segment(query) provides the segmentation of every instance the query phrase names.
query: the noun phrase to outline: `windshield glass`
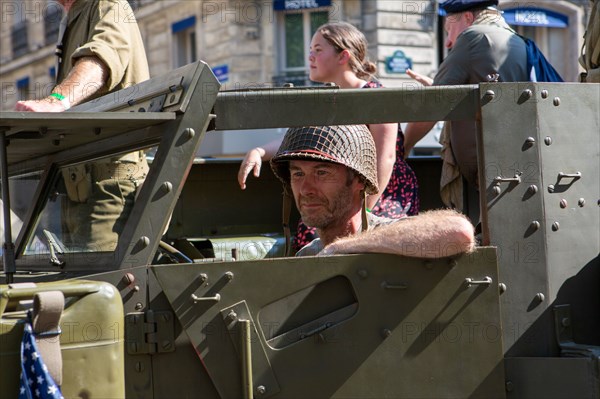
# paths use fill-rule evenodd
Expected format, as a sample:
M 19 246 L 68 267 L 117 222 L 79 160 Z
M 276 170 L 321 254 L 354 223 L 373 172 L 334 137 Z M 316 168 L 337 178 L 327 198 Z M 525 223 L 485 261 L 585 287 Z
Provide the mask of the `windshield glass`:
M 48 192 L 44 207 L 38 215 L 35 225 L 25 247 L 24 255 L 51 254 L 51 255 L 70 252 L 105 252 L 114 250 L 133 207 L 136 195 L 149 170 L 145 151 L 136 151 L 124 155 L 108 157 L 94 161 L 64 167 L 59 170 Z

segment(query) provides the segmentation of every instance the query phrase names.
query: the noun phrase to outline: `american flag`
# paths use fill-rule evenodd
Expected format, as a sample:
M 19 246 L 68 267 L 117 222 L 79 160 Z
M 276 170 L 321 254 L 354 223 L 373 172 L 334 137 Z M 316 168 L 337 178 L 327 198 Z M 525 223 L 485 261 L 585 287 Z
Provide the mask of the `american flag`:
M 31 325 L 28 321 L 25 326 L 23 337 L 21 344 L 21 381 L 18 399 L 64 399 L 59 388 L 55 383 L 50 374 L 39 353 Z

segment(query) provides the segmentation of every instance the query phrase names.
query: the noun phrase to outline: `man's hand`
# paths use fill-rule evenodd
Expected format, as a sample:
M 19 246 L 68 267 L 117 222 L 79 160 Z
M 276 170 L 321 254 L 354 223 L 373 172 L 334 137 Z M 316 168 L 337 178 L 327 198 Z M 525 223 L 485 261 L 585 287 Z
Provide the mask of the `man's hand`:
M 417 73 L 410 69 L 407 69 L 406 72 L 411 78 L 424 85 L 425 86 L 431 86 L 433 83 L 433 79 L 427 76 Z
M 41 100 L 36 100 L 18 101 L 15 107 L 15 111 L 36 112 L 62 112 L 66 110 L 64 104 L 60 101 L 53 97 L 48 97 Z

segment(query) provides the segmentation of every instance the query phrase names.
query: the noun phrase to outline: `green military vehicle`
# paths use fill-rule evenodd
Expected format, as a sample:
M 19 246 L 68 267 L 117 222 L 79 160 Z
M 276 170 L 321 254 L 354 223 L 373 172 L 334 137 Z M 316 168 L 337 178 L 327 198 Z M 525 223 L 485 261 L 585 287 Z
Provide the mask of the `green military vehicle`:
M 497 83 L 420 89 L 340 90 L 334 87 L 269 89 L 219 92 L 219 84 L 207 64 L 197 63 L 59 114 L 1 113 L 0 128 L 5 239 L 0 292 L 0 391 L 4 399 L 19 396 L 20 343 L 28 309 L 44 316 L 43 294 L 62 292 L 66 300 L 52 326 L 41 326 L 41 339 L 52 337 L 62 363 L 50 371 L 62 373 L 61 389 L 65 398 L 279 398 L 337 397 L 342 398 L 519 398 L 600 397 L 600 259 L 599 177 L 600 84 Z M 471 255 L 431 260 L 375 254 L 296 258 L 284 257 L 285 240 L 281 228 L 281 185 L 267 170 L 243 192 L 234 178 L 240 161 L 195 159 L 203 138 L 215 131 L 330 124 L 374 123 L 423 120 L 478 120 L 480 128 L 478 136 L 482 245 Z M 67 240 L 61 221 L 62 203 L 66 197 L 61 171 L 71 166 L 140 149 L 151 149 L 151 168 L 113 251 L 96 251 L 93 245 L 77 245 Z M 12 246 L 9 190 L 33 186 L 32 199 L 19 234 Z M 435 206 L 438 182 L 420 173 L 424 207 Z

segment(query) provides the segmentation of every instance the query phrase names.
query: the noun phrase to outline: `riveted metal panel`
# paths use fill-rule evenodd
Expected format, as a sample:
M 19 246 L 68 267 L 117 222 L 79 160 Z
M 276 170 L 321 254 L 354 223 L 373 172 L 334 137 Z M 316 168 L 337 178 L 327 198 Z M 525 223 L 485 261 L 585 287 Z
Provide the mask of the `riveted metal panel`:
M 220 397 L 241 397 L 240 359 L 232 342 L 222 312 L 245 300 L 280 390 L 271 397 L 505 397 L 495 249 L 481 248 L 471 256 L 463 256 L 456 261 L 445 259 L 430 261 L 385 255 L 368 255 L 275 259 L 266 261 L 184 265 L 157 266 L 152 269 L 181 324 L 190 338 Z M 269 386 L 255 368 L 253 377 L 255 397 L 269 394 Z M 483 283 L 468 286 L 467 277 Z M 493 282 L 487 283 L 485 277 L 490 277 Z
M 542 180 L 539 159 L 538 119 L 536 101 L 539 96 L 534 85 L 527 83 L 513 84 L 482 84 L 481 89 L 481 131 L 478 139 L 480 187 L 482 202 L 482 222 L 485 242 L 498 247 L 499 279 L 507 288 L 501 297 L 504 344 L 508 354 L 515 353 L 521 355 L 546 354 L 554 338 L 551 330 L 540 330 L 534 339 L 522 339 L 546 308 L 537 293 L 547 296 L 546 251 L 544 237 L 545 220 L 543 210 Z M 521 181 L 501 181 L 496 178 L 514 178 L 516 174 Z
M 597 343 L 597 323 L 599 310 L 593 304 L 600 300 L 598 290 L 593 288 L 598 271 L 599 236 L 598 189 L 599 144 L 598 135 L 600 129 L 598 103 L 599 85 L 511 83 L 511 84 L 481 84 L 481 128 L 478 145 L 480 164 L 480 190 L 482 194 L 482 220 L 485 242 L 498 247 L 500 279 L 508 288 L 501 298 L 506 352 L 508 356 L 539 356 L 558 355 L 559 349 L 555 337 L 552 313 L 548 308 L 550 304 L 577 303 L 579 323 L 574 332 L 587 343 Z
M 552 84 L 540 84 L 538 89 L 547 91 L 547 97 L 538 101 L 541 171 L 542 175 L 544 206 L 548 277 L 548 303 L 561 304 L 570 304 L 573 311 L 573 334 L 575 342 L 600 345 L 600 306 L 600 291 L 598 285 L 600 266 L 600 203 L 600 104 L 600 85 Z

